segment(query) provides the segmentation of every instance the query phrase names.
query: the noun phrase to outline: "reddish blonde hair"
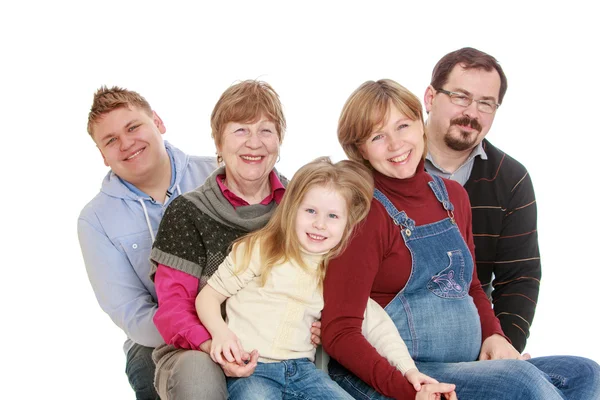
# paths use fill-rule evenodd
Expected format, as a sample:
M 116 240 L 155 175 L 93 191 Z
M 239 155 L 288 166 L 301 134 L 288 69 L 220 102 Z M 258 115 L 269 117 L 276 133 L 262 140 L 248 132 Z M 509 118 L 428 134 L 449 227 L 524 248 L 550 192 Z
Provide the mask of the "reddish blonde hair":
M 152 109 L 146 99 L 137 92 L 128 90 L 120 87 L 114 86 L 110 88 L 106 86 L 101 86 L 94 94 L 93 103 L 88 116 L 87 130 L 89 134 L 93 139 L 93 126 L 102 116 L 118 108 L 127 108 L 136 107 L 144 111 L 150 116 L 152 116 Z
M 359 146 L 365 143 L 374 130 L 378 129 L 387 119 L 391 105 L 395 106 L 402 114 L 414 121 L 420 121 L 424 127 L 422 106 L 418 98 L 406 88 L 392 80 L 383 79 L 376 81 L 367 81 L 357 88 L 350 96 L 344 106 L 338 122 L 338 140 L 349 159 L 370 166 L 360 153 Z M 427 153 L 425 149 L 423 157 Z
M 266 82 L 254 80 L 246 80 L 230 87 L 221 95 L 214 108 L 211 115 L 211 120 L 212 136 L 216 146 L 219 147 L 222 142 L 223 131 L 227 123 L 232 122 L 251 123 L 257 121 L 263 114 L 275 124 L 280 144 L 282 143 L 286 126 L 286 122 L 279 97 L 273 88 Z

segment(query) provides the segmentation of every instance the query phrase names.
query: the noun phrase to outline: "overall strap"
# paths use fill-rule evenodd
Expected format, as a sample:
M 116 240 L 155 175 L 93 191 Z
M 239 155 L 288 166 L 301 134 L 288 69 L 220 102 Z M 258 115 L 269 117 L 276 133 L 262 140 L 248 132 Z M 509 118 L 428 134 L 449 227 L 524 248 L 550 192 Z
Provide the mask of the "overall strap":
M 411 229 L 415 229 L 415 222 L 407 216 L 407 214 L 403 211 L 398 211 L 394 205 L 391 202 L 382 192 L 375 188 L 374 193 L 374 198 L 380 202 L 384 207 L 389 216 L 390 216 L 396 225 L 400 225 Z
M 454 216 L 453 212 L 454 208 L 453 204 L 450 202 L 448 193 L 445 185 L 442 178 L 434 174 L 429 175 L 433 177 L 433 181 L 428 182 L 429 185 L 436 197 L 443 207 L 447 212 L 452 222 L 454 222 Z

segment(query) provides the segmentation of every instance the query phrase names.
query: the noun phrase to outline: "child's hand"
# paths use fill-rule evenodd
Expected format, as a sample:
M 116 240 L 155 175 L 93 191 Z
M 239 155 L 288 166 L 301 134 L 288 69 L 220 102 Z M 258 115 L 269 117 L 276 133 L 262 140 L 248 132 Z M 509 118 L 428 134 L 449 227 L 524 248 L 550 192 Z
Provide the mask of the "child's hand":
M 424 384 L 421 389 L 416 395 L 415 400 L 441 400 L 442 398 L 448 400 L 457 400 L 457 396 L 455 390 L 455 384 L 439 383 L 432 383 L 430 384 Z
M 211 345 L 210 354 L 211 359 L 218 364 L 223 365 L 227 362 L 234 362 L 241 366 L 246 364 L 244 362 L 250 359 L 249 353 L 245 352 L 237 336 L 230 330 L 226 329 L 220 334 L 213 336 Z
M 416 368 L 412 368 L 405 373 L 405 378 L 412 384 L 414 388 L 417 392 L 421 390 L 421 385 L 436 383 L 440 383 L 438 381 L 420 372 Z

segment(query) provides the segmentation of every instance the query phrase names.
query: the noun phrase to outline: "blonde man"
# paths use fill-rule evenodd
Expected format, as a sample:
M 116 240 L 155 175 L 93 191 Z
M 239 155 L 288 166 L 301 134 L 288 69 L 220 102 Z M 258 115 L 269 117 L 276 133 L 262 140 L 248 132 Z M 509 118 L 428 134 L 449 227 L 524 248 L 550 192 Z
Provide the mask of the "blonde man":
M 126 358 L 126 373 L 137 399 L 158 399 L 153 383 L 155 367 L 151 354 L 154 348 L 165 343 L 152 321 L 158 307 L 155 286 L 149 277 L 151 267 L 149 254 L 166 206 L 177 196 L 202 184 L 216 166 L 214 159 L 207 157 L 195 157 L 189 156 L 163 140 L 162 136 L 166 131 L 163 121 L 142 96 L 135 92 L 117 87 L 102 87 L 95 93 L 88 119 L 88 132 L 99 150 L 106 166 L 110 167 L 99 193 L 82 209 L 78 222 L 78 235 L 89 279 L 100 306 L 127 335 L 124 347 Z

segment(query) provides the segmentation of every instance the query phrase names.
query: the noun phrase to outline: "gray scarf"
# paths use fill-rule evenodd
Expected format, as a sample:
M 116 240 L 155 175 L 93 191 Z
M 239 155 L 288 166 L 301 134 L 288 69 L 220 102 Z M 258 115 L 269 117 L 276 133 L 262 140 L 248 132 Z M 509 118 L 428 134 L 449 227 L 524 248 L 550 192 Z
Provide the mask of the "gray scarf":
M 225 173 L 225 167 L 218 168 L 208 177 L 203 185 L 196 189 L 185 194 L 185 197 L 193 203 L 204 213 L 213 219 L 227 226 L 245 231 L 246 232 L 251 232 L 263 227 L 269 220 L 276 205 L 274 201 L 266 205 L 256 204 L 234 208 L 224 196 L 217 182 L 217 176 Z M 280 174 L 274 168 L 274 170 L 284 187 L 288 185 L 288 180 Z

